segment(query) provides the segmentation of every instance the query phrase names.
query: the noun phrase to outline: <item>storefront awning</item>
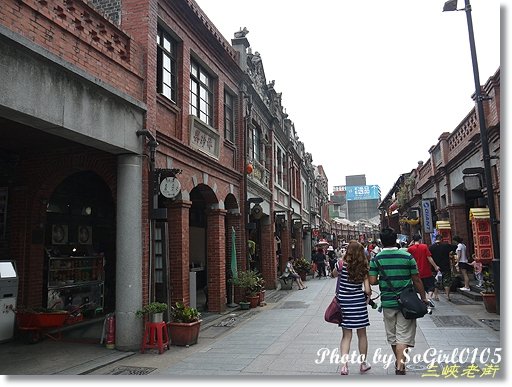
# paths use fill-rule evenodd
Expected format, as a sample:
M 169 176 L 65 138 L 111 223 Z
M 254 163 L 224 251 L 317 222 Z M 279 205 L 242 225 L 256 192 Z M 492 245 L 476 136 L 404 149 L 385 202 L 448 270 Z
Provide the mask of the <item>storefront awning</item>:
M 442 229 L 444 230 L 451 229 L 451 226 L 449 221 L 437 221 L 436 224 L 436 229 Z
M 473 218 L 480 219 L 489 219 L 490 217 L 490 213 L 488 208 L 471 208 L 469 212 L 469 219 L 472 220 Z

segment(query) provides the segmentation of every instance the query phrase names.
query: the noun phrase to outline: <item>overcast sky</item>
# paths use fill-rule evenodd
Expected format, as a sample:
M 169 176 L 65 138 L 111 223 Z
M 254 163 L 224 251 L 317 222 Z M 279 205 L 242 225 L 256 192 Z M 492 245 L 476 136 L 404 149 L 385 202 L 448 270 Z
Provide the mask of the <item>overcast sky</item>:
M 475 90 L 465 11 L 442 13 L 445 0 L 316 0 L 312 2 L 292 0 L 196 0 L 208 17 L 229 42 L 240 28 L 247 27 L 252 52 L 260 52 L 267 81 L 275 80 L 275 90 L 282 93 L 282 102 L 308 152 L 312 153 L 314 165 L 323 165 L 329 180 L 329 191 L 336 185 L 344 185 L 346 175 L 365 174 L 369 185 L 378 184 L 384 198 L 400 175 L 417 167 L 417 161 L 427 161 L 429 148 L 436 143 L 441 132 L 452 132 L 474 106 L 471 95 Z M 473 22 L 481 85 L 496 72 L 500 64 L 500 2 L 495 0 L 471 0 Z M 458 0 L 458 7 L 463 8 L 465 0 Z

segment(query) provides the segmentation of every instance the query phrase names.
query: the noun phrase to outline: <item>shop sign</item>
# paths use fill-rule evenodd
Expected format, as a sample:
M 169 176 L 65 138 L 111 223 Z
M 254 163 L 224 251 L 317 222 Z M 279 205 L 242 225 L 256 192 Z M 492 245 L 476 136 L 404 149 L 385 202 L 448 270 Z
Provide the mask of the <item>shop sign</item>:
M 434 229 L 433 224 L 433 222 L 431 206 L 430 200 L 422 200 L 422 221 L 425 234 L 426 233 L 432 233 Z

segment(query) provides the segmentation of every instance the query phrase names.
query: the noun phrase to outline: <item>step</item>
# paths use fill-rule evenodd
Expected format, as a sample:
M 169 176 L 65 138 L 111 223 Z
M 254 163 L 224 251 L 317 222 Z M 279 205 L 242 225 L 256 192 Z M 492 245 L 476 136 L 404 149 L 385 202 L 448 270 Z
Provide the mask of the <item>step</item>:
M 460 294 L 464 295 L 464 296 L 469 298 L 475 301 L 482 301 L 483 299 L 482 295 L 480 294 L 480 290 L 477 288 L 473 286 L 470 286 L 471 291 L 462 291 L 458 289 L 457 288 L 457 293 Z

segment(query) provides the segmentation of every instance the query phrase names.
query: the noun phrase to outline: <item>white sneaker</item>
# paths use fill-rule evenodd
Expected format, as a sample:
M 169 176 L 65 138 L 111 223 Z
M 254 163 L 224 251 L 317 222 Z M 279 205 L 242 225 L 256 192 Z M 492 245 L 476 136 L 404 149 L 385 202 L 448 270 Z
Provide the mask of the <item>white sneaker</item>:
M 462 287 L 463 288 L 459 288 L 459 290 L 464 291 L 470 291 L 470 288 Z

